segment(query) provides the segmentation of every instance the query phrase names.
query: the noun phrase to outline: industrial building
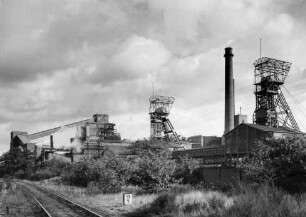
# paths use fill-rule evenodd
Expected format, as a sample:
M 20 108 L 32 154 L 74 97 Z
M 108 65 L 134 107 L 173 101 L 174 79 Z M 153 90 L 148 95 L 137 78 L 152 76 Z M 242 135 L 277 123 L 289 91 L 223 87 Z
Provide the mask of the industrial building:
M 35 143 L 33 143 L 29 140 L 27 132 L 13 131 L 12 133 L 11 131 L 11 136 L 10 149 L 17 148 L 18 148 L 23 151 L 26 150 L 33 152 L 34 152 L 35 148 Z
M 107 153 L 115 155 L 123 154 L 127 151 L 126 147 L 131 144 L 125 141 L 122 141 L 120 135 L 115 128 L 115 124 L 109 122 L 109 115 L 105 114 L 94 114 L 93 118 L 84 120 L 42 131 L 31 134 L 24 132 L 15 131 L 11 132 L 11 148 L 19 148 L 22 150 L 29 150 L 39 159 L 43 161 L 52 159 L 53 158 L 59 158 L 68 161 L 77 161 L 86 157 L 97 157 Z M 54 147 L 54 136 L 59 132 L 70 128 L 75 129 L 75 137 L 71 138 L 66 138 L 70 146 L 65 148 Z M 49 141 L 44 145 L 38 145 L 37 141 L 42 138 Z
M 198 135 L 194 136 L 188 137 L 188 143 L 189 141 L 192 145 L 192 149 L 206 148 L 217 147 L 222 145 L 222 137 L 212 136 L 207 136 Z
M 302 134 L 304 133 L 288 128 L 282 126 L 277 128 L 270 127 L 262 125 L 242 123 L 224 135 L 225 145 L 225 153 L 235 157 L 239 157 L 249 155 L 251 151 L 251 149 L 256 147 L 257 142 L 266 138 L 280 138 L 280 137 L 292 134 Z
M 244 115 L 240 113 L 240 114 L 235 115 L 234 118 L 234 127 L 236 127 L 242 123 L 248 123 L 247 119 L 247 115 Z
M 200 159 L 202 163 L 202 173 L 204 182 L 219 182 L 242 179 L 242 172 L 233 165 L 229 166 L 226 164 L 233 158 L 247 157 L 256 144 L 266 138 L 279 138 L 286 135 L 299 134 L 305 135 L 299 128 L 282 92 L 281 88 L 290 70 L 291 63 L 266 57 L 262 57 L 255 61 L 254 66 L 254 81 L 255 91 L 254 91 L 256 106 L 254 111 L 252 124 L 247 122 L 247 116 L 240 113 L 235 116 L 235 96 L 233 72 L 233 56 L 232 48 L 227 47 L 224 54 L 225 62 L 225 110 L 224 133 L 222 140 L 221 145 L 211 146 L 205 141 L 205 137 L 200 135 L 191 137 L 187 140 L 194 144 L 194 149 L 173 151 L 173 157 L 177 158 L 183 155 Z

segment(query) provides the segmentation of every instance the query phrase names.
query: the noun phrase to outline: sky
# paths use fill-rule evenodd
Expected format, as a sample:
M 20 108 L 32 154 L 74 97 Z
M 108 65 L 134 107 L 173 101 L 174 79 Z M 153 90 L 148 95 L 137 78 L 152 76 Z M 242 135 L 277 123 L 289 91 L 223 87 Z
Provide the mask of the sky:
M 0 0 L 0 154 L 9 150 L 10 131 L 26 131 L 30 133 L 89 118 L 96 113 L 108 114 L 123 138 L 133 139 L 148 137 L 150 133 L 149 116 L 149 99 L 153 91 L 157 95 L 173 96 L 175 100 L 169 117 L 177 133 L 186 137 L 194 135 L 222 135 L 224 130 L 224 48 L 228 46 L 233 47 L 234 59 L 234 66 L 236 113 L 241 109 L 242 113 L 248 115 L 248 121 L 251 122 L 255 104 L 253 77 L 254 70 L 253 63 L 260 55 L 259 42 L 262 38 L 262 55 L 291 62 L 292 66 L 286 81 L 284 94 L 301 129 L 306 132 L 306 42 L 306 1 L 300 0 L 118 0 Z

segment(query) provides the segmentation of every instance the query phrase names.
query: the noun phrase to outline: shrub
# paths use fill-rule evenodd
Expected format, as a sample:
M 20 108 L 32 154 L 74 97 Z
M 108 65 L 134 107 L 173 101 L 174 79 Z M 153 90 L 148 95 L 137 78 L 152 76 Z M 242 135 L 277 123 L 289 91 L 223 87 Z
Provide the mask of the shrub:
M 222 193 L 214 191 L 208 191 L 204 192 L 200 191 L 193 191 L 176 196 L 176 204 L 178 207 L 178 214 L 181 216 L 200 216 L 219 215 L 223 215 L 227 209 L 233 205 L 233 199 L 227 196 Z
M 183 156 L 185 157 L 179 157 L 176 161 L 176 169 L 173 175 L 175 179 L 179 180 L 184 184 L 193 183 L 197 183 L 198 181 L 194 175 L 193 173 L 200 167 L 200 164 L 198 160 L 193 158 L 189 158 L 188 156 Z
M 14 175 L 15 177 L 20 179 L 24 179 L 26 175 L 25 171 L 21 170 L 19 170 L 15 172 Z
M 267 184 L 262 184 L 253 186 L 247 185 L 243 185 L 238 189 L 237 193 L 234 198 L 234 204 L 228 210 L 225 214 L 225 216 L 230 217 L 242 217 L 246 216 L 251 217 L 263 217 L 267 216 L 272 217 L 299 217 L 306 216 L 305 198 L 299 196 L 291 195 L 285 192 Z
M 128 184 L 136 185 L 144 189 L 149 192 L 156 192 L 168 189 L 169 185 L 174 182 L 173 176 L 176 167 L 175 160 L 173 160 L 170 152 L 165 148 L 164 144 L 160 143 L 156 143 L 151 141 L 138 141 L 131 147 L 137 155 L 134 157 L 129 159 L 130 161 L 129 168 L 129 172 L 131 176 L 128 180 Z
M 88 191 L 91 193 L 97 193 L 101 192 L 106 193 L 118 192 L 125 183 L 126 172 L 125 167 L 123 162 L 120 158 L 111 156 L 105 156 L 98 159 L 85 159 L 87 160 L 77 162 L 71 165 L 71 168 L 64 173 L 62 175 L 63 180 L 73 185 L 81 187 L 88 187 Z
M 55 177 L 60 176 L 60 174 L 68 168 L 70 167 L 70 163 L 65 162 L 54 159 L 51 160 L 46 162 L 45 163 L 43 166 L 37 166 L 31 170 L 26 171 L 23 178 L 25 178 L 30 180 L 41 181 L 39 180 L 49 179 Z M 17 174 L 14 174 L 19 178 L 21 178 L 17 176 Z
M 30 172 L 28 171 L 33 171 L 35 163 L 35 159 L 33 155 L 30 151 L 26 150 L 23 151 L 18 148 L 12 148 L 9 152 L 3 155 L 4 160 L 4 164 L 0 166 L 3 168 L 1 169 L 3 173 L 2 172 L 1 176 L 8 175 L 14 175 L 16 172 L 18 177 L 26 178 L 23 176 L 27 176 L 25 174 Z
M 85 174 L 87 178 L 91 181 L 89 186 L 91 190 L 95 190 L 91 192 L 96 192 L 109 193 L 118 192 L 122 189 L 121 188 L 125 183 L 126 175 L 125 177 L 126 171 L 124 165 L 120 158 L 111 156 L 106 156 L 104 157 L 94 161 L 90 164 L 89 165 L 88 169 Z
M 306 191 L 306 140 L 304 136 L 289 136 L 277 139 L 269 138 L 258 144 L 256 148 L 252 152 L 252 157 L 244 161 L 241 165 L 244 169 L 247 175 L 254 181 L 260 183 L 267 182 L 272 183 L 281 188 L 293 193 L 298 192 L 300 193 Z
M 71 168 L 68 170 L 67 168 L 65 172 L 61 174 L 63 181 L 65 181 L 69 183 L 70 184 L 81 187 L 86 187 L 87 185 L 90 181 L 86 175 L 86 171 L 90 168 L 88 168 L 90 163 L 92 163 L 89 161 L 80 161 L 71 165 Z
M 55 177 L 55 176 L 50 170 L 46 169 L 42 169 L 38 170 L 34 173 L 29 174 L 27 177 L 29 180 L 38 181 L 48 179 Z
M 126 185 L 128 186 L 123 186 L 121 190 L 123 191 L 121 192 L 129 193 L 135 195 L 146 195 L 147 193 L 146 191 L 138 186 L 132 185 Z
M 181 193 L 173 192 L 169 192 L 160 194 L 152 203 L 149 207 L 145 207 L 135 213 L 131 213 L 130 216 L 148 216 L 146 217 L 155 216 L 168 216 L 183 217 L 192 216 L 196 217 L 209 216 L 226 216 L 225 214 L 230 207 L 233 206 L 233 198 L 227 196 L 221 193 L 213 191 L 191 191 L 189 192 Z
M 63 171 L 65 171 L 71 167 L 71 163 L 62 161 L 60 160 L 53 159 L 51 160 L 46 162 L 44 168 L 48 170 L 49 170 L 53 177 L 58 176 L 60 176 Z

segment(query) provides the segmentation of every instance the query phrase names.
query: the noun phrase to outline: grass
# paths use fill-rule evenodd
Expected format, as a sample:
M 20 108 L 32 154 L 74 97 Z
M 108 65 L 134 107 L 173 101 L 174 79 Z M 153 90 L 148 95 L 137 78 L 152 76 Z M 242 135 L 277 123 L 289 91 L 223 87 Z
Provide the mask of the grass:
M 0 216 L 6 216 L 7 208 L 8 206 L 9 208 L 9 212 L 10 216 L 22 217 L 23 216 L 39 216 L 37 211 L 37 206 L 33 205 L 30 201 L 29 203 L 29 198 L 25 195 L 23 193 L 20 189 L 16 187 L 16 185 L 9 180 L 0 180 Z
M 306 194 L 298 195 L 291 195 L 274 187 L 267 185 L 249 186 L 251 185 L 242 185 L 235 187 L 233 191 L 225 193 L 214 190 L 201 190 L 186 186 L 175 186 L 170 191 L 158 194 L 141 194 L 141 190 L 133 187 L 127 187 L 125 192 L 133 193 L 133 204 L 125 207 L 122 203 L 122 192 L 117 194 L 99 194 L 93 195 L 88 193 L 87 189 L 64 185 L 57 179 L 35 182 L 43 187 L 60 194 L 104 214 L 105 216 L 150 217 L 160 216 L 187 217 L 204 217 L 202 216 L 216 217 L 302 217 L 306 216 Z
M 61 183 L 60 179 L 54 177 L 53 179 L 35 182 L 31 182 L 60 195 L 70 199 L 80 204 L 88 207 L 106 216 L 123 216 L 127 213 L 132 212 L 139 208 L 144 207 L 151 203 L 157 198 L 157 194 L 140 194 L 136 193 L 141 190 L 130 187 L 126 189 L 126 191 L 115 194 L 89 194 L 86 188 L 77 187 L 65 185 Z M 133 204 L 125 207 L 122 203 L 123 201 L 123 193 L 128 193 L 126 192 L 133 193 Z
M 276 217 L 306 217 L 306 194 L 298 195 L 291 195 L 274 187 L 267 185 L 261 185 L 254 187 L 245 185 L 241 185 L 236 188 L 234 192 L 229 192 L 229 195 L 216 191 L 198 191 L 200 190 L 176 194 L 175 192 L 169 192 L 158 196 L 153 203 L 146 207 L 129 214 L 130 217 L 139 217 L 143 216 L 150 217 L 160 216 L 191 217 L 201 217 L 205 216 L 212 217 Z
M 128 214 L 128 216 L 133 217 L 138 217 L 145 216 L 149 217 L 158 216 L 174 216 L 178 217 L 197 216 L 222 216 L 233 204 L 233 198 L 229 197 L 222 193 L 214 191 L 200 191 L 198 190 L 189 192 L 176 194 L 177 193 L 166 193 L 159 195 L 153 203 L 149 206 L 143 209 L 140 209 L 135 212 Z
M 221 215 L 226 212 L 226 210 L 230 208 L 233 204 L 233 198 L 227 196 L 222 193 L 214 191 L 208 191 L 204 192 L 200 191 L 195 191 L 186 193 L 175 196 L 175 204 L 177 208 L 178 216 L 207 216 L 212 214 L 217 215 Z
M 268 185 L 261 185 L 254 188 L 255 187 L 240 186 L 240 191 L 234 197 L 234 205 L 228 210 L 227 216 L 232 217 L 246 216 L 251 217 L 263 217 L 267 216 L 272 217 L 302 217 L 306 216 L 306 194 L 298 195 L 291 195 L 281 190 L 275 188 Z

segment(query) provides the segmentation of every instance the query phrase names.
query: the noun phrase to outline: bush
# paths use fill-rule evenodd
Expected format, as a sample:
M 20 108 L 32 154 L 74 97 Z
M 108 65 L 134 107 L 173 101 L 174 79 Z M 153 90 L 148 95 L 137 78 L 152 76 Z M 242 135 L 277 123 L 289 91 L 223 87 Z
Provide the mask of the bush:
M 111 193 L 120 191 L 122 186 L 125 184 L 126 171 L 125 166 L 123 162 L 120 158 L 111 156 L 105 156 L 98 159 L 89 159 L 82 161 L 77 162 L 71 165 L 71 168 L 62 174 L 63 181 L 65 181 L 73 185 L 81 187 L 88 187 L 88 191 L 91 193 L 100 193 L 98 192 L 107 193 Z
M 93 192 L 112 193 L 120 191 L 122 186 L 125 185 L 126 173 L 125 166 L 121 159 L 118 157 L 108 156 L 104 157 L 94 161 L 90 164 L 89 165 L 89 170 L 85 173 L 86 175 L 89 179 L 91 181 L 89 187 L 94 190 Z
M 188 156 L 183 156 L 185 157 L 179 157 L 176 161 L 176 169 L 173 175 L 174 175 L 174 178 L 178 180 L 184 184 L 193 184 L 198 182 L 198 181 L 194 175 L 193 173 L 200 167 L 200 164 L 198 160 L 193 158 L 189 158 Z
M 26 178 L 26 174 L 34 170 L 35 160 L 34 156 L 33 155 L 30 151 L 26 150 L 23 151 L 18 148 L 13 148 L 8 152 L 3 155 L 4 161 L 3 165 L 1 165 L 1 170 L 3 173 L 2 172 L 1 176 L 8 175 L 13 175 L 17 172 L 17 177 L 24 178 Z
M 53 159 L 51 160 L 46 162 L 44 166 L 45 169 L 49 170 L 53 177 L 60 176 L 62 172 L 70 169 L 71 165 L 71 163 L 62 161 L 60 160 Z
M 151 205 L 140 210 L 135 213 L 130 214 L 130 216 L 145 216 L 149 217 L 158 216 L 168 216 L 183 217 L 192 216 L 196 217 L 209 216 L 226 216 L 225 214 L 229 208 L 233 205 L 233 199 L 221 193 L 213 191 L 192 191 L 184 193 L 170 192 L 160 194 Z
M 279 187 L 292 193 L 303 192 L 306 190 L 306 140 L 304 136 L 289 136 L 277 139 L 269 138 L 258 144 L 256 148 L 252 152 L 252 157 L 244 161 L 241 165 L 244 170 L 251 180 L 262 183 L 267 181 L 274 184 Z
M 65 162 L 53 159 L 52 160 L 45 162 L 45 165 L 36 167 L 31 171 L 29 171 L 26 173 L 24 178 L 31 180 L 38 181 L 55 177 L 60 176 L 63 171 L 70 167 L 70 163 Z
M 86 175 L 86 171 L 90 170 L 89 169 L 89 164 L 92 163 L 88 160 L 86 161 L 80 161 L 75 163 L 71 165 L 71 167 L 61 174 L 62 179 L 70 184 L 81 187 L 87 187 L 87 185 L 90 181 L 90 180 Z
M 46 169 L 40 169 L 42 170 L 38 170 L 34 173 L 29 174 L 27 177 L 29 180 L 38 181 L 48 179 L 55 177 L 55 176 L 50 170 Z
M 238 188 L 235 196 L 234 197 L 234 204 L 229 209 L 224 216 L 231 217 L 242 217 L 246 216 L 251 217 L 267 217 L 265 216 L 274 217 L 299 217 L 306 216 L 306 203 L 305 197 L 301 196 L 297 196 L 291 195 L 285 192 L 267 184 L 249 186 L 251 185 L 240 185 L 240 188 Z
M 128 185 L 121 188 L 122 192 L 129 193 L 137 196 L 138 195 L 144 195 L 148 193 L 143 189 L 138 186 L 132 185 Z
M 23 179 L 26 177 L 26 172 L 22 170 L 19 170 L 15 172 L 14 175 L 16 178 Z
M 148 192 L 155 192 L 162 191 L 168 189 L 169 185 L 174 182 L 173 176 L 175 171 L 176 165 L 175 160 L 173 160 L 170 152 L 165 148 L 164 144 L 160 143 L 156 143 L 151 141 L 138 141 L 131 147 L 137 155 L 134 157 L 129 159 L 130 161 L 129 168 L 129 172 L 131 175 L 128 181 L 129 184 L 136 185 L 144 189 Z

